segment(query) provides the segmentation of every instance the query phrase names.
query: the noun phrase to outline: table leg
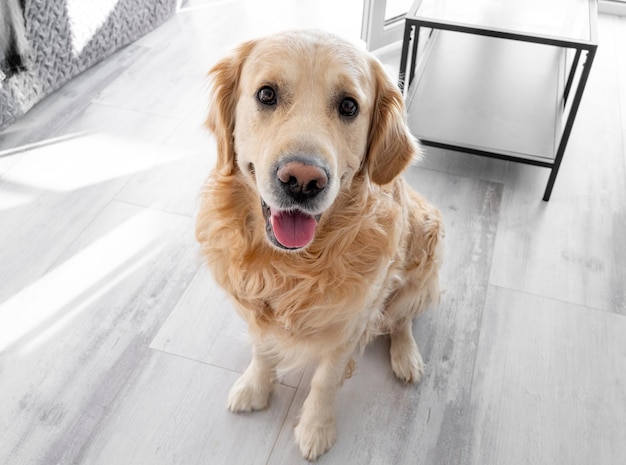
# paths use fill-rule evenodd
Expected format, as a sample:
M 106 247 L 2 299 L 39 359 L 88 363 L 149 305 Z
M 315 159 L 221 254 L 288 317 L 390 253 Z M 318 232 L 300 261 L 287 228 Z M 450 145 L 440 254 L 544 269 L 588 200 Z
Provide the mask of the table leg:
M 413 27 L 409 21 L 405 21 L 405 25 L 401 56 L 400 66 L 399 73 L 398 81 L 398 85 L 401 91 L 404 92 L 404 86 L 406 77 L 406 73 L 408 54 L 409 44 L 411 40 L 411 31 Z
M 411 70 L 409 80 L 409 87 L 413 80 L 417 63 L 417 54 L 419 45 L 420 27 L 421 26 L 417 25 L 414 30 L 414 35 L 412 48 L 411 65 Z
M 580 58 L 582 50 L 580 49 L 576 49 L 576 53 L 572 64 L 565 89 L 564 94 L 564 101 L 563 105 L 566 105 L 569 94 L 576 72 Z
M 586 59 L 583 68 L 579 83 L 576 90 L 572 104 L 560 142 L 554 164 L 552 168 L 543 198 L 544 201 L 549 201 L 565 150 L 582 97 L 585 86 L 588 79 L 591 68 L 596 52 L 596 48 L 594 47 L 587 50 Z

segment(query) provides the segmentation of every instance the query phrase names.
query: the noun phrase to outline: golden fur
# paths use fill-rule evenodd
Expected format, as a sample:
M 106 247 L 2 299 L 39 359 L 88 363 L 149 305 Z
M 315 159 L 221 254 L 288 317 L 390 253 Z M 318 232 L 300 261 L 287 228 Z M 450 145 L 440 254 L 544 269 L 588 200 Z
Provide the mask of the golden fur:
M 411 189 L 399 175 L 418 152 L 414 141 L 406 128 L 402 95 L 374 57 L 335 37 L 316 31 L 290 32 L 245 43 L 212 69 L 211 105 L 206 124 L 217 139 L 218 161 L 202 192 L 196 232 L 202 252 L 218 283 L 230 294 L 239 313 L 248 324 L 253 346 L 253 362 L 230 392 L 229 409 L 243 412 L 267 407 L 278 363 L 299 364 L 315 360 L 319 363 L 295 435 L 304 458 L 314 460 L 335 442 L 334 396 L 349 369 L 355 347 L 381 332 L 391 334 L 391 365 L 397 377 L 408 382 L 418 381 L 424 367 L 411 331 L 411 320 L 439 297 L 438 278 L 443 230 L 438 211 Z M 329 168 L 329 193 L 312 242 L 300 250 L 281 250 L 268 240 L 260 199 L 272 196 L 272 167 L 292 152 L 314 153 Z M 270 113 L 260 107 L 254 93 L 267 82 L 280 89 L 281 101 Z M 336 116 L 334 95 L 350 95 L 359 103 L 359 114 L 348 122 Z

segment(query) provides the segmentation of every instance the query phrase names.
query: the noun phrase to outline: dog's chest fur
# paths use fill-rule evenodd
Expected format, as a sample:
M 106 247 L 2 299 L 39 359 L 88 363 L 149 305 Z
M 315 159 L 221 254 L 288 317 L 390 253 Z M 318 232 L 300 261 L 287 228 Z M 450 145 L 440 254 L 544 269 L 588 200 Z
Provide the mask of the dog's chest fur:
M 397 261 L 398 243 L 406 239 L 398 237 L 405 220 L 402 208 L 393 194 L 374 187 L 373 194 L 366 185 L 359 186 L 358 194 L 352 189 L 349 196 L 340 196 L 334 208 L 322 217 L 315 240 L 306 250 L 293 253 L 277 250 L 267 242 L 258 198 L 250 188 L 236 176 L 214 176 L 203 196 L 202 216 L 198 218 L 198 235 L 205 255 L 216 279 L 239 305 L 239 311 L 249 324 L 251 332 L 268 333 L 286 342 L 314 340 L 323 334 L 324 339 L 345 339 L 346 334 L 362 331 L 368 323 L 382 316 L 384 300 L 397 286 L 402 264 Z

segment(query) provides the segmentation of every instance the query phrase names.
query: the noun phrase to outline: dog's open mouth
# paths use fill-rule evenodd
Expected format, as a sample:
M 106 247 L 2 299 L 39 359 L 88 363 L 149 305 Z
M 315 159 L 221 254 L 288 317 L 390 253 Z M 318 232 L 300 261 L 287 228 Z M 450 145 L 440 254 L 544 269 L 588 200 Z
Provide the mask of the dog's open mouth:
M 275 209 L 269 206 L 261 199 L 262 208 L 266 223 L 266 231 L 269 239 L 272 243 L 281 248 L 293 250 L 302 248 L 308 245 L 313 239 L 321 215 L 311 215 L 300 210 L 281 210 Z

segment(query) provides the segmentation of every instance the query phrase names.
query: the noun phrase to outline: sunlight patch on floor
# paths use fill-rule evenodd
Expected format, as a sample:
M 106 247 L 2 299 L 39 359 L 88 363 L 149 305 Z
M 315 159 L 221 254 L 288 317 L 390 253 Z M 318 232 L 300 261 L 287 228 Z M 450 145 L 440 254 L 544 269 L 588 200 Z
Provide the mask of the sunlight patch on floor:
M 0 306 L 0 351 L 4 351 L 17 342 L 26 343 L 19 352 L 23 354 L 39 346 L 55 335 L 60 333 L 69 323 L 91 304 L 155 257 L 162 250 L 166 236 L 171 233 L 158 214 L 149 210 L 145 210 L 118 226 L 109 233 L 75 254 L 66 261 L 12 297 Z
M 2 198 L 0 210 L 12 207 L 30 201 L 41 192 L 68 192 L 103 183 L 107 181 L 132 175 L 182 158 L 187 154 L 183 151 L 161 145 L 152 144 L 102 133 L 86 133 L 72 138 L 65 138 L 59 141 L 51 140 L 36 147 L 16 166 L 10 169 L 3 177 L 3 183 L 14 186 L 13 191 L 0 187 Z M 19 186 L 19 190 L 31 193 L 18 195 L 15 186 Z

